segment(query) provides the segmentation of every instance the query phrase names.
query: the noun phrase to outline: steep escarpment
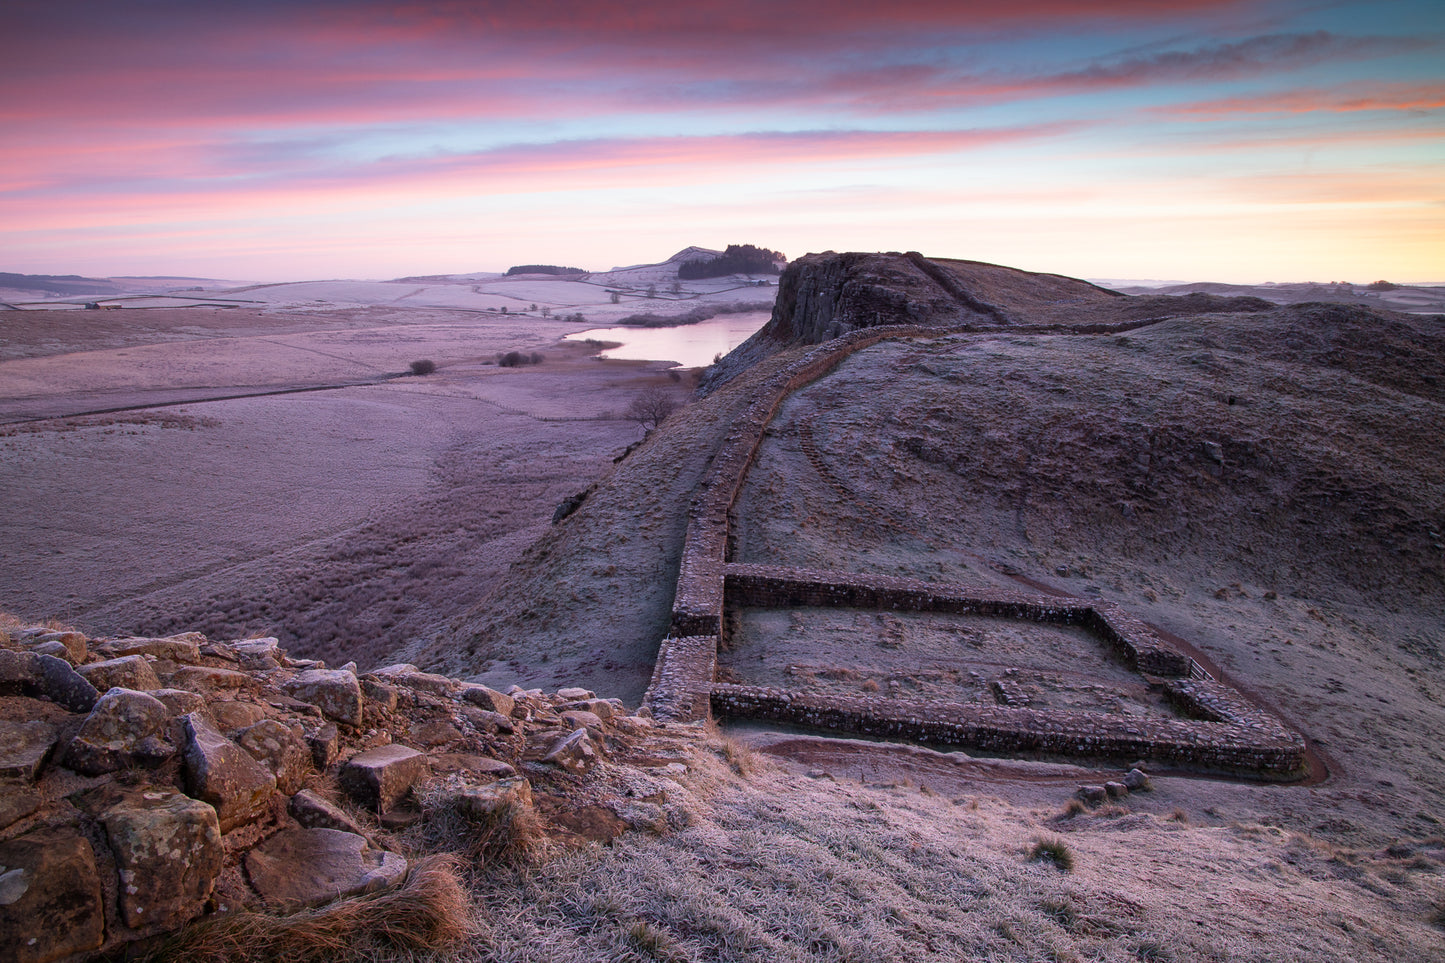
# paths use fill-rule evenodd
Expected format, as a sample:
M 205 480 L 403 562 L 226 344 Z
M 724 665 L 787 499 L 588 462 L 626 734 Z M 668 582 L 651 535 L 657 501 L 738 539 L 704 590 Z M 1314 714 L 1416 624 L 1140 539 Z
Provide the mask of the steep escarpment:
M 823 343 L 860 328 L 891 326 L 937 329 L 981 330 L 1049 325 L 1069 326 L 1121 324 L 1190 314 L 1266 311 L 1273 305 L 1254 297 L 1223 297 L 1195 293 L 1179 297 L 1155 296 L 1130 297 L 1081 280 L 1053 274 L 1029 272 L 984 262 L 926 257 L 918 253 L 827 253 L 807 255 L 791 263 L 780 280 L 778 297 L 769 324 L 707 372 L 700 386 L 704 394 L 785 347 Z

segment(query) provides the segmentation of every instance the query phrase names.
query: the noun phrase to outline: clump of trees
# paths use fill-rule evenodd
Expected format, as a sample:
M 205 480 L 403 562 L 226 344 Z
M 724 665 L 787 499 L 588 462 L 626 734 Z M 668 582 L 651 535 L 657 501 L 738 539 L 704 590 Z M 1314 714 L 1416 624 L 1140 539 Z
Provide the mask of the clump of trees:
M 414 376 L 423 376 L 435 373 L 437 366 L 433 360 L 417 360 L 410 363 L 410 374 Z
M 678 408 L 677 400 L 666 390 L 660 386 L 654 385 L 642 390 L 632 401 L 624 415 L 627 419 L 637 422 L 646 433 L 655 428 Z
M 541 364 L 545 359 L 544 355 L 534 352 L 529 354 L 514 350 L 503 354 L 499 354 L 497 358 L 497 364 L 502 367 L 517 367 L 530 364 L 534 365 Z
M 782 253 L 745 244 L 728 246 L 722 255 L 708 260 L 690 260 L 679 265 L 678 277 L 682 279 L 697 279 L 725 276 L 731 274 L 781 274 L 779 262 L 786 263 L 786 257 Z
M 1365 286 L 1366 290 L 1383 292 L 1397 289 L 1400 285 L 1384 280 L 1379 280 Z
M 506 272 L 506 277 L 521 274 L 573 275 L 585 275 L 590 273 L 579 268 L 554 265 L 532 264 L 512 266 Z

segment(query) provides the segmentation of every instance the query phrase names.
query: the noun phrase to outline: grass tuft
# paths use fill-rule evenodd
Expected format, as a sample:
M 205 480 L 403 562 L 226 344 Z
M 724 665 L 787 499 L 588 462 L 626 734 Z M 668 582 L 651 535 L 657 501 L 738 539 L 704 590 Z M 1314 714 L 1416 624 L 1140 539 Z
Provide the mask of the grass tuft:
M 1050 863 L 1063 872 L 1071 872 L 1075 864 L 1075 860 L 1071 850 L 1063 840 L 1057 837 L 1048 836 L 1036 839 L 1029 852 L 1029 860 L 1037 862 L 1045 862 Z
M 688 959 L 686 954 L 665 927 L 659 926 L 645 919 L 637 919 L 627 929 L 627 942 L 640 953 L 648 958 L 666 963 L 675 963 Z
M 395 957 L 397 952 L 429 952 L 451 948 L 475 933 L 472 904 L 458 877 L 458 859 L 445 856 L 431 856 L 415 862 L 402 886 L 383 892 L 343 900 L 283 918 L 249 911 L 225 915 L 181 930 L 143 958 L 143 963 L 336 963 Z

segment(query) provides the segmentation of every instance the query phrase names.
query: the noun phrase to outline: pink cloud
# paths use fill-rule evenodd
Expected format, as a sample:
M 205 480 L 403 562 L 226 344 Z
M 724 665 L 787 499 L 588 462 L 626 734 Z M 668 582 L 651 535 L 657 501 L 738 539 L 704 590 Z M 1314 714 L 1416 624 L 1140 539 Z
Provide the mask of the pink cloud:
M 1321 89 L 1315 88 L 1289 90 L 1253 96 L 1225 98 L 1155 108 L 1153 113 L 1178 119 L 1208 121 L 1241 114 L 1347 113 L 1373 111 L 1418 112 L 1445 107 L 1445 84 L 1412 84 L 1398 83 Z
M 397 193 L 413 197 L 708 182 L 767 168 L 870 162 L 890 158 L 938 155 L 1046 139 L 1075 129 L 1070 123 L 1010 128 L 942 131 L 828 131 L 576 141 L 513 146 L 472 153 L 449 154 L 250 177 L 248 164 L 229 168 L 221 157 L 157 172 L 147 178 L 79 173 L 39 191 L 15 194 L 0 201 L 0 209 L 12 229 L 160 221 L 179 216 L 234 217 L 268 206 L 343 207 L 361 197 Z

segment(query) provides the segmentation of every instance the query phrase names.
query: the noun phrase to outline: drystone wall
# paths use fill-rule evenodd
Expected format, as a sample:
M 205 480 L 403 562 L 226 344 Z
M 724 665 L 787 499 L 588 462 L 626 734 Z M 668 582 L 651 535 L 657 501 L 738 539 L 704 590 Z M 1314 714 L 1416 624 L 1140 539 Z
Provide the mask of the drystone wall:
M 1243 724 L 1179 719 L 1142 720 L 1105 714 L 929 702 L 915 703 L 880 697 L 844 698 L 807 695 L 767 687 L 715 684 L 712 691 L 713 710 L 720 715 L 768 719 L 816 728 L 966 747 L 998 753 L 1039 753 L 1114 760 L 1139 760 L 1181 768 L 1282 779 L 1299 778 L 1306 768 L 1304 741 L 1258 709 L 1249 713 Z

